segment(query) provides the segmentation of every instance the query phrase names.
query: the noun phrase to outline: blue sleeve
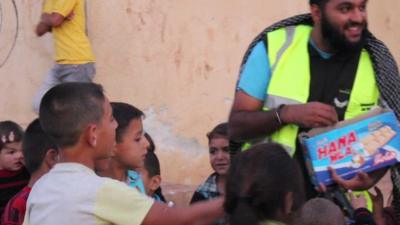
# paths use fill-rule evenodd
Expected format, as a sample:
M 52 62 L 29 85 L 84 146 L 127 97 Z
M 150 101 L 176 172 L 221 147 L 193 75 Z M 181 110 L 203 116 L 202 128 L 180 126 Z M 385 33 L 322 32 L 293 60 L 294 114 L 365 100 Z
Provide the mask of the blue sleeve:
M 243 66 L 240 74 L 238 83 L 237 90 L 241 90 L 249 95 L 262 101 L 264 101 L 271 74 L 270 73 L 270 65 L 265 46 L 263 41 L 259 41 L 252 50 L 247 60 Z

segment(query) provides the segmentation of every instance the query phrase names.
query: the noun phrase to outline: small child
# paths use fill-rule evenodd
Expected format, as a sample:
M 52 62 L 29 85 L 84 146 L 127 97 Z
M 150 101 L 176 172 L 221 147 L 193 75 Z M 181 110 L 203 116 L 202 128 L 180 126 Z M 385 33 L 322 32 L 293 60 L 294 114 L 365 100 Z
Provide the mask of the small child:
M 147 147 L 148 152 L 151 152 L 155 154 L 155 153 L 156 147 L 154 142 L 151 136 L 146 132 L 144 135 L 147 140 L 149 143 L 148 149 Z M 155 191 L 153 195 L 153 198 L 154 196 L 156 200 L 160 200 L 162 202 L 166 203 L 167 201 L 164 196 L 162 192 L 162 189 L 160 185 Z M 169 205 L 173 205 L 174 203 L 171 201 L 168 202 Z M 155 155 L 155 156 L 157 159 L 158 162 L 158 157 Z M 158 163 L 158 167 L 160 167 L 159 165 L 159 161 Z M 145 162 L 145 167 L 146 165 L 146 160 Z M 155 165 L 154 163 L 153 165 Z M 161 183 L 161 180 L 160 181 Z
M 2 215 L 4 208 L 9 200 L 16 194 L 25 186 L 27 185 L 29 178 L 29 174 L 24 166 L 22 149 L 21 148 L 21 144 L 24 133 L 22 128 L 19 125 L 12 121 L 2 121 L 0 124 L 0 194 L 0 215 Z
M 139 173 L 136 170 L 144 166 L 144 162 L 149 144 L 148 140 L 144 137 L 144 133 L 142 119 L 144 115 L 142 111 L 131 105 L 125 103 L 115 102 L 111 103 L 113 115 L 118 124 L 116 131 L 116 145 L 112 151 L 112 155 L 108 167 L 104 165 L 107 163 L 106 159 L 95 163 L 99 166 L 101 164 L 101 174 L 123 182 L 130 186 L 130 187 L 138 189 L 142 193 L 146 193 L 144 186 Z
M 161 180 L 158 160 L 157 158 L 158 170 L 152 169 L 154 165 L 148 165 L 149 171 L 157 173 L 159 174 L 147 173 L 145 167 L 145 163 L 148 149 L 154 154 L 147 161 L 152 164 L 153 164 L 155 146 L 149 135 L 144 133 L 142 121 L 144 114 L 142 111 L 131 105 L 125 103 L 113 102 L 111 105 L 113 109 L 113 115 L 118 124 L 116 131 L 116 145 L 113 151 L 112 157 L 107 162 L 107 159 L 100 160 L 96 162 L 98 174 L 122 181 L 131 187 L 136 189 L 142 193 L 156 198 L 156 200 L 165 201 L 163 197 L 158 195 L 154 195 L 155 191 L 159 189 Z M 140 174 L 139 171 L 144 173 L 146 177 Z M 158 187 L 157 188 L 153 190 L 154 187 Z
M 199 186 L 192 196 L 191 203 L 207 200 L 223 195 L 225 190 L 226 179 L 228 172 L 230 164 L 229 142 L 228 133 L 228 123 L 221 123 L 212 129 L 212 131 L 207 134 L 209 148 L 209 152 L 210 164 L 214 172 L 207 179 L 203 184 Z
M 238 153 L 232 162 L 227 179 L 224 209 L 228 213 L 229 225 L 242 225 L 246 224 L 257 225 L 262 225 L 283 224 L 289 221 L 291 216 L 292 210 L 296 210 L 301 204 L 304 197 L 302 186 L 302 181 L 299 168 L 295 160 L 291 158 L 281 145 L 273 143 L 262 144 L 256 145 L 244 152 Z
M 48 172 L 56 163 L 58 160 L 58 151 L 57 147 L 49 137 L 41 128 L 39 120 L 35 119 L 27 128 L 23 140 L 22 148 L 27 170 L 28 170 L 31 175 L 28 185 L 25 187 L 16 195 L 10 200 L 5 208 L 1 223 L 3 225 L 20 225 L 23 223 L 27 200 L 32 187 L 38 179 Z
M 153 151 L 149 151 L 146 155 L 146 157 L 144 163 L 144 167 L 140 168 L 137 170 L 140 174 L 141 179 L 142 179 L 145 191 L 146 194 L 151 197 L 158 201 L 166 202 L 164 201 L 160 195 L 155 192 L 160 188 L 161 183 L 160 166 L 160 164 L 157 156 Z
M 299 218 L 295 225 L 345 225 L 345 218 L 340 208 L 331 201 L 323 198 L 315 198 L 311 199 L 304 204 L 300 211 Z

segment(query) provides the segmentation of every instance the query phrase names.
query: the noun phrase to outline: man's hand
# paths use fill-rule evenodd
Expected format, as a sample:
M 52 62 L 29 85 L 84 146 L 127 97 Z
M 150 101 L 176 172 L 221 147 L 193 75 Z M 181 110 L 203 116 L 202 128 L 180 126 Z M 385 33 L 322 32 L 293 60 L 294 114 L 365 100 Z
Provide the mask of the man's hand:
M 51 27 L 50 27 L 45 24 L 41 22 L 36 26 L 35 31 L 36 35 L 39 36 L 39 37 L 44 35 L 45 33 L 50 32 L 51 32 Z
M 338 117 L 334 107 L 323 103 L 317 102 L 311 102 L 306 104 L 286 105 L 281 109 L 281 118 L 284 123 L 291 124 L 295 124 L 305 128 L 309 128 L 322 127 L 333 125 L 338 121 Z
M 72 11 L 70 14 L 65 17 L 65 20 L 71 21 L 75 16 L 75 13 Z
M 331 171 L 332 178 L 336 183 L 346 189 L 357 191 L 361 191 L 366 190 L 372 187 L 376 182 L 376 180 L 368 174 L 364 172 L 360 172 L 356 174 L 356 176 L 348 180 L 346 180 L 339 176 L 333 168 L 329 168 L 330 173 Z

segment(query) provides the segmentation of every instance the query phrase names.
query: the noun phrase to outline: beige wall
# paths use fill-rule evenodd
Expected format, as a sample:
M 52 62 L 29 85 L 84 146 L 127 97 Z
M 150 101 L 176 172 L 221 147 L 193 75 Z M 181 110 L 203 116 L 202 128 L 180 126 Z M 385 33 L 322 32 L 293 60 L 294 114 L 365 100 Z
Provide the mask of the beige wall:
M 155 139 L 161 159 L 164 180 L 174 183 L 196 185 L 210 173 L 205 134 L 217 123 L 226 120 L 232 100 L 239 65 L 244 52 L 255 35 L 268 25 L 285 17 L 308 11 L 307 1 L 289 0 L 144 0 L 88 0 L 88 30 L 97 59 L 97 71 L 96 82 L 103 84 L 111 100 L 129 102 L 143 109 L 147 115 L 145 126 Z M 12 45 L 16 32 L 18 33 L 15 47 L 6 63 L 0 67 L 0 120 L 12 119 L 25 125 L 35 117 L 31 109 L 31 99 L 52 64 L 53 48 L 51 34 L 41 38 L 34 37 L 33 29 L 40 15 L 41 0 L 0 0 L 1 7 L 0 54 L 0 66 Z M 398 61 L 400 54 L 399 49 L 400 43 L 400 23 L 396 14 L 400 9 L 400 0 L 376 0 L 369 3 L 370 29 L 389 46 Z M 19 29 L 16 31 L 16 19 L 12 2 L 15 2 L 18 10 Z

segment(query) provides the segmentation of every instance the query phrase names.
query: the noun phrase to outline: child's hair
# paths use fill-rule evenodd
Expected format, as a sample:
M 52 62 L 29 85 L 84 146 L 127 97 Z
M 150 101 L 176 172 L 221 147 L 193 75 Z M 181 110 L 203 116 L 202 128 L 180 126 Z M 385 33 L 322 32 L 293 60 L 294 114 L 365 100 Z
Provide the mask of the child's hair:
M 154 142 L 150 135 L 146 132 L 144 135 L 147 140 L 149 143 L 149 147 L 147 149 L 148 152 L 155 152 L 156 147 Z
M 161 174 L 160 169 L 160 164 L 157 156 L 155 152 L 156 147 L 154 142 L 150 135 L 146 132 L 144 135 L 148 142 L 149 142 L 149 146 L 147 150 L 148 151 L 144 162 L 144 166 L 145 168 L 148 172 L 149 177 L 152 177 L 156 175 L 160 175 Z M 155 194 L 159 197 L 162 202 L 166 202 L 166 200 L 164 196 L 163 195 L 161 186 L 155 190 L 154 194 Z
M 160 164 L 158 158 L 154 152 L 148 151 L 150 152 L 147 152 L 144 162 L 144 167 L 148 172 L 149 177 L 154 177 L 152 176 L 160 175 Z
M 5 145 L 9 143 L 18 142 L 22 141 L 24 134 L 24 132 L 22 128 L 16 123 L 12 121 L 1 121 L 0 124 L 0 150 L 4 148 Z
M 41 100 L 39 117 L 42 128 L 49 136 L 51 136 L 58 147 L 63 148 L 69 147 L 75 145 L 78 141 L 80 136 L 88 124 L 94 123 L 99 125 L 105 112 L 103 110 L 105 99 L 102 86 L 94 83 L 68 82 L 57 85 L 50 89 Z
M 285 209 L 285 198 L 290 191 L 293 195 L 293 209 L 299 208 L 303 200 L 303 184 L 299 168 L 295 160 L 291 158 L 281 145 L 272 143 L 259 144 L 244 152 L 239 153 L 233 160 L 227 177 L 226 192 L 224 207 L 229 216 L 230 225 L 258 224 L 263 221 L 269 219 L 276 219 L 277 212 Z
M 215 127 L 208 133 L 207 132 L 207 136 L 209 143 L 210 143 L 212 139 L 217 138 L 224 138 L 228 139 L 228 123 L 224 122 L 226 123 L 221 123 L 219 124 Z
M 122 141 L 122 138 L 126 129 L 129 125 L 132 119 L 139 119 L 143 117 L 145 115 L 142 111 L 135 107 L 129 104 L 120 102 L 112 102 L 111 104 L 113 111 L 113 115 L 116 120 L 118 124 L 118 126 L 116 129 L 116 142 L 119 143 Z
M 30 123 L 26 130 L 22 146 L 26 167 L 31 174 L 37 171 L 40 167 L 49 149 L 59 150 L 54 142 L 43 130 L 40 124 L 39 119 L 36 119 Z
M 306 202 L 302 208 L 301 208 L 298 220 L 295 224 L 304 225 L 322 225 L 320 224 L 328 225 L 345 224 L 344 216 L 342 212 L 339 207 L 332 202 L 326 199 L 320 198 L 315 198 Z

